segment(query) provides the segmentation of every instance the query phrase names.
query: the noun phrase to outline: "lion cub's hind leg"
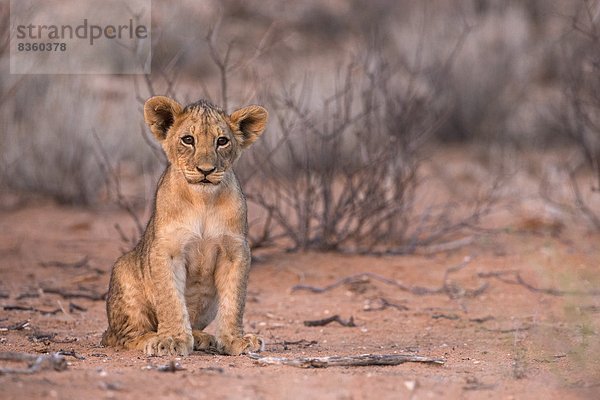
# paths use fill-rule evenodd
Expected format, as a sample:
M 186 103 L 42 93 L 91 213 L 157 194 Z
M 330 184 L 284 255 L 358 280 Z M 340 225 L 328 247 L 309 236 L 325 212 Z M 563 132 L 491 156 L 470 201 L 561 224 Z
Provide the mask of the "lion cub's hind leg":
M 133 271 L 136 266 L 136 261 L 133 253 L 128 253 L 116 261 L 111 277 L 110 288 L 107 303 L 107 311 L 109 326 L 102 339 L 102 345 L 119 347 L 131 350 L 143 350 L 147 353 L 146 349 L 156 342 L 157 334 L 157 320 L 155 315 L 151 310 Z
M 123 291 L 114 294 L 109 297 L 109 328 L 103 338 L 103 345 L 110 345 L 132 350 L 142 350 L 147 356 L 179 355 L 186 356 L 192 348 L 191 338 L 179 338 L 157 333 L 157 322 L 156 317 L 142 297 L 132 295 L 136 293 L 133 287 L 128 287 L 127 296 L 122 295 Z M 122 286 L 113 281 L 113 287 L 119 290 Z

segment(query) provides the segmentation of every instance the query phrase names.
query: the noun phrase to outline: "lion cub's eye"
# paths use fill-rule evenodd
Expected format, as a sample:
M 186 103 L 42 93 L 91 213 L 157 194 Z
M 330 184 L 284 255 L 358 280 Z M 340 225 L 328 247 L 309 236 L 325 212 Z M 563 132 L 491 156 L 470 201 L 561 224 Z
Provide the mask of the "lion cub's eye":
M 194 143 L 194 138 L 190 135 L 186 135 L 181 138 L 182 142 L 187 145 L 193 145 Z
M 228 142 L 229 144 L 229 139 L 226 137 L 219 137 L 217 140 L 217 145 L 220 146 L 225 146 Z

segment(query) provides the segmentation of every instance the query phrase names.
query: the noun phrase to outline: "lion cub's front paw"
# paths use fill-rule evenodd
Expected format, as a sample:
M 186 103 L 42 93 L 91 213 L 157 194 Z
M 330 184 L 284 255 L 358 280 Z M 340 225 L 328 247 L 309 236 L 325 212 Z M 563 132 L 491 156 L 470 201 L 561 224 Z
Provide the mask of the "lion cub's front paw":
M 263 350 L 264 343 L 263 339 L 253 334 L 247 334 L 242 337 L 223 337 L 219 340 L 218 347 L 219 352 L 229 355 L 238 355 L 250 352 L 258 352 Z
M 178 337 L 159 335 L 149 338 L 146 342 L 144 348 L 145 353 L 149 356 L 168 356 L 166 355 L 175 356 L 177 355 L 182 356 L 186 356 L 191 352 L 193 345 L 193 339 L 191 335 L 188 337 Z
M 202 331 L 198 330 L 193 330 L 192 332 L 194 339 L 194 350 L 204 350 L 213 349 L 217 347 L 217 342 L 214 336 Z

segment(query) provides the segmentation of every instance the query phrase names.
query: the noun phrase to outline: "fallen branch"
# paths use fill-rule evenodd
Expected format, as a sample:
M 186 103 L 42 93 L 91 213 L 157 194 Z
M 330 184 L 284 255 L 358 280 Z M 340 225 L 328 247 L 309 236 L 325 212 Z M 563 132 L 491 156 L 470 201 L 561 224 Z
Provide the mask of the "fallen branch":
M 433 319 L 442 319 L 455 320 L 459 320 L 460 318 L 458 315 L 454 314 L 435 313 L 430 317 Z
M 63 339 L 57 339 L 51 338 L 50 341 L 54 343 L 63 344 L 67 344 L 77 342 L 79 339 L 75 337 L 70 337 L 68 336 Z
M 27 292 L 20 294 L 14 299 L 16 300 L 20 300 L 28 298 L 39 298 L 40 296 L 41 295 L 37 292 Z
M 11 305 L 2 306 L 5 311 L 29 311 L 36 312 L 40 313 L 44 315 L 54 315 L 62 311 L 60 310 L 62 309 L 58 308 L 53 310 L 43 310 L 33 307 L 29 306 Z
M 304 325 L 310 327 L 325 326 L 333 322 L 336 322 L 345 327 L 356 327 L 352 315 L 348 321 L 345 321 L 338 316 L 340 315 L 335 315 L 324 319 L 314 320 L 310 320 L 304 321 Z
M 448 281 L 449 275 L 462 269 L 470 263 L 472 257 L 465 257 L 464 261 L 449 268 L 445 272 L 442 286 L 438 288 L 429 288 L 417 286 L 409 286 L 395 280 L 372 273 L 368 272 L 358 274 L 343 278 L 331 284 L 324 287 L 318 287 L 300 284 L 292 287 L 292 291 L 304 290 L 319 294 L 336 288 L 346 284 L 355 284 L 370 279 L 375 280 L 394 287 L 412 294 L 422 296 L 426 295 L 445 294 L 450 298 L 469 297 L 476 297 L 484 292 L 490 286 L 486 283 L 475 289 L 464 289 Z
M 33 342 L 42 342 L 47 343 L 51 342 L 56 335 L 56 333 L 50 332 L 40 332 L 36 331 L 27 337 Z
M 81 306 L 75 303 L 71 302 L 69 302 L 69 312 L 78 311 L 82 312 L 86 312 L 87 310 L 87 308 Z
M 83 356 L 77 353 L 73 350 L 60 350 L 57 354 L 64 356 L 68 356 L 73 357 L 78 360 L 83 360 L 87 359 Z
M 36 331 L 28 336 L 28 339 L 36 343 L 41 342 L 47 345 L 51 342 L 59 344 L 67 344 L 72 343 L 78 341 L 78 338 L 72 337 L 66 337 L 62 339 L 56 339 L 57 333 L 49 332 Z M 73 356 L 77 358 L 79 356 L 75 356 L 73 351 L 66 351 L 61 350 L 57 354 L 68 356 Z
M 94 301 L 102 301 L 106 300 L 107 292 L 101 294 L 96 292 L 90 291 L 81 291 L 83 290 L 75 291 L 71 291 L 63 289 L 57 288 L 53 288 L 43 287 L 42 289 L 45 293 L 56 294 L 61 296 L 66 299 L 75 298 L 81 298 L 88 299 Z
M 262 356 L 256 353 L 249 353 L 248 356 L 259 363 L 265 365 L 284 365 L 305 368 L 326 368 L 332 366 L 364 366 L 387 365 L 397 365 L 409 362 L 417 362 L 441 365 L 445 363 L 445 360 L 440 358 L 433 358 L 415 355 L 399 354 L 368 354 L 349 356 L 308 357 L 291 358 Z
M 489 316 L 473 318 L 469 319 L 470 322 L 480 323 L 484 323 L 488 321 L 493 320 L 496 318 L 490 315 Z
M 49 370 L 62 371 L 67 369 L 67 363 L 64 357 L 57 353 L 52 354 L 36 355 L 26 353 L 10 352 L 0 352 L 0 360 L 6 361 L 25 362 L 29 363 L 28 368 L 21 369 L 7 368 L 0 368 L 0 375 L 5 374 L 33 374 L 43 370 Z
M 413 292 L 419 291 L 425 288 L 412 288 L 394 280 L 369 272 L 365 272 L 343 278 L 331 284 L 324 287 L 318 287 L 300 284 L 296 285 L 291 288 L 292 291 L 298 291 L 303 290 L 319 294 L 329 291 L 346 284 L 351 284 L 364 281 L 370 279 L 376 280 L 389 285 L 394 286 L 404 291 Z
M 0 331 L 9 331 L 22 330 L 29 326 L 29 321 L 25 320 L 27 321 L 22 321 L 12 325 L 5 327 L 0 327 Z
M 565 296 L 569 295 L 582 296 L 600 296 L 600 290 L 596 289 L 587 291 L 577 290 L 562 290 L 554 288 L 540 288 L 533 285 L 524 280 L 518 271 L 512 270 L 507 271 L 479 272 L 478 277 L 482 278 L 494 278 L 502 282 L 507 284 L 520 285 L 533 292 L 541 293 L 556 296 Z M 506 277 L 512 275 L 512 279 Z
M 301 340 L 294 341 L 290 341 L 276 342 L 269 343 L 269 345 L 273 346 L 278 345 L 283 347 L 283 350 L 289 350 L 289 346 L 298 346 L 302 348 L 307 348 L 318 344 L 318 342 L 314 340 L 309 341 L 305 339 L 301 339 Z
M 501 333 L 511 333 L 525 331 L 529 330 L 533 327 L 530 325 L 523 325 L 525 326 L 510 328 L 497 328 L 499 329 L 489 328 L 483 327 L 482 329 L 488 332 Z

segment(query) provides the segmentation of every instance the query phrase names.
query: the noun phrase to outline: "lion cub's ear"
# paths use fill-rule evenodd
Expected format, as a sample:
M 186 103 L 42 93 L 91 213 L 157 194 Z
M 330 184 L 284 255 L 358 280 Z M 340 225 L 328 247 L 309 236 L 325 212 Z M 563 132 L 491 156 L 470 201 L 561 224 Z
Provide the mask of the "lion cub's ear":
M 242 148 L 246 148 L 252 144 L 264 131 L 268 118 L 268 113 L 266 109 L 260 106 L 255 105 L 251 105 L 235 111 L 229 116 L 233 129 L 234 133 L 240 142 Z
M 174 100 L 164 96 L 154 96 L 147 100 L 144 106 L 144 115 L 145 121 L 156 138 L 160 141 L 164 140 L 166 138 L 168 130 L 173 124 L 176 116 L 182 112 L 182 106 Z

